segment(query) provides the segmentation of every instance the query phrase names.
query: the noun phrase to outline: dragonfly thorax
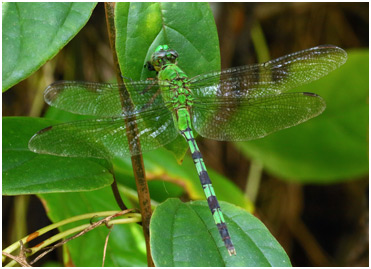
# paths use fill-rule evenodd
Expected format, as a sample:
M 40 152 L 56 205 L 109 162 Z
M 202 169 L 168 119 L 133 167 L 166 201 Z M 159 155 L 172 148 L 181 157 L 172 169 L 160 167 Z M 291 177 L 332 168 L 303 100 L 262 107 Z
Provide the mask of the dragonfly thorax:
M 158 72 L 158 78 L 162 83 L 161 88 L 163 92 L 162 96 L 163 96 L 165 102 L 170 102 L 173 104 L 173 108 L 176 110 L 180 108 L 189 108 L 193 105 L 193 100 L 191 92 L 189 88 L 189 83 L 188 76 L 175 64 L 168 64 L 166 67 Z

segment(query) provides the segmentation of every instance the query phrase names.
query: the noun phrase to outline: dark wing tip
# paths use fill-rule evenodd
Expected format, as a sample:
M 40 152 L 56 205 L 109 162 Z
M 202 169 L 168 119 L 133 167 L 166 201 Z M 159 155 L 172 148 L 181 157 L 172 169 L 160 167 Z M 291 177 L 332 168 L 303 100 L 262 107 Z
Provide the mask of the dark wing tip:
M 319 97 L 320 97 L 320 96 L 314 93 L 306 92 L 301 93 L 306 96 Z
M 327 45 L 320 45 L 314 48 L 319 49 L 323 49 L 332 53 L 336 53 L 339 58 L 338 60 L 339 66 L 345 63 L 347 59 L 347 54 L 345 50 L 337 46 L 329 44 L 325 44 Z
M 33 152 L 38 153 L 44 153 L 39 147 L 39 141 L 40 135 L 44 134 L 46 132 L 50 131 L 53 127 L 54 126 L 49 126 L 40 130 L 35 134 L 32 136 L 28 143 L 28 149 Z
M 321 96 L 314 93 L 307 92 L 303 92 L 301 93 L 305 96 L 316 98 L 312 101 L 316 102 L 317 106 L 316 105 L 317 110 L 317 114 L 313 114 L 315 115 L 313 117 L 318 115 L 322 113 L 325 109 L 326 107 L 326 103 L 324 99 Z
M 45 132 L 46 132 L 52 129 L 53 127 L 54 126 L 49 126 L 45 128 L 44 128 L 36 133 L 37 135 L 42 134 Z

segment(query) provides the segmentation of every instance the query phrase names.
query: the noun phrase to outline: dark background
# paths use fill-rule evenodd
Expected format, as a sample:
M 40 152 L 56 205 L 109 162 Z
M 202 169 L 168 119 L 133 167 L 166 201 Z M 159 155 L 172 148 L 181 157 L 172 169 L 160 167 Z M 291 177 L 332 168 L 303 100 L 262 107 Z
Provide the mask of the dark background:
M 256 202 L 256 214 L 265 224 L 285 249 L 294 266 L 369 266 L 368 247 L 368 187 L 368 177 L 351 179 L 343 183 L 328 185 L 304 185 L 288 182 L 263 172 L 261 184 Z M 223 68 L 254 63 L 258 62 L 251 31 L 261 30 L 269 51 L 269 57 L 274 58 L 300 50 L 322 44 L 334 44 L 344 49 L 369 47 L 369 3 L 219 3 L 211 5 L 215 16 L 220 42 L 222 64 Z M 48 84 L 60 79 L 110 82 L 115 76 L 107 33 L 103 3 L 98 5 L 88 23 L 76 37 L 54 58 L 33 75 L 3 94 L 3 116 L 42 116 L 46 108 L 46 104 L 36 102 L 34 97 L 42 92 Z M 48 224 L 48 220 L 38 199 L 34 197 L 4 197 L 3 202 L 3 245 L 5 246 L 27 234 Z M 250 163 L 229 143 L 212 141 L 200 138 L 200 148 L 211 167 L 235 182 L 244 191 Z M 21 212 L 27 212 L 27 225 L 16 232 L 11 227 L 22 222 L 17 217 Z M 55 259 L 58 253 L 53 253 L 50 259 Z

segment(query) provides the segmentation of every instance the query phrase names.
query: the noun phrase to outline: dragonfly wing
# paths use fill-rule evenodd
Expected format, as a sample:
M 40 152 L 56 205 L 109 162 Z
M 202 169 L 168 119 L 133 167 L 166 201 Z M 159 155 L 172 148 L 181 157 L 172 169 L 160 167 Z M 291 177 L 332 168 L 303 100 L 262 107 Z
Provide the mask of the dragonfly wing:
M 146 110 L 155 110 L 164 106 L 161 96 L 159 93 L 159 88 L 155 81 L 128 82 L 126 85 L 133 88 L 133 93 L 129 97 L 125 95 L 126 89 L 125 85 L 103 83 L 82 82 L 74 81 L 59 81 L 48 86 L 44 93 L 44 100 L 50 105 L 76 114 L 89 115 L 108 117 L 113 116 L 130 116 Z
M 190 80 L 192 91 L 195 97 L 199 99 L 213 97 L 233 97 L 237 98 L 246 97 L 260 97 L 266 95 L 278 94 L 307 83 L 319 79 L 340 66 L 346 61 L 347 55 L 345 51 L 338 47 L 330 45 L 322 45 L 294 53 L 260 64 L 250 65 L 226 69 L 220 72 L 214 72 L 194 77 Z
M 139 117 L 111 117 L 89 120 L 78 121 L 60 124 L 48 127 L 40 131 L 33 136 L 29 142 L 29 149 L 37 153 L 74 157 L 90 157 L 103 158 L 107 159 L 113 156 L 124 156 L 137 155 L 143 152 L 152 150 L 168 143 L 175 139 L 178 134 L 177 130 L 174 125 L 172 114 L 169 110 L 165 109 L 159 111 L 153 111 L 141 114 Z M 129 144 L 126 129 L 126 124 L 134 128 L 139 139 L 141 148 L 135 147 L 136 143 Z
M 324 101 L 320 96 L 310 93 L 288 93 L 284 94 L 267 96 L 260 98 L 225 98 L 223 102 L 215 103 L 195 103 L 192 110 L 193 116 L 193 125 L 195 129 L 201 136 L 212 139 L 226 141 L 244 141 L 251 140 L 263 137 L 273 132 L 299 124 L 322 113 L 326 106 Z

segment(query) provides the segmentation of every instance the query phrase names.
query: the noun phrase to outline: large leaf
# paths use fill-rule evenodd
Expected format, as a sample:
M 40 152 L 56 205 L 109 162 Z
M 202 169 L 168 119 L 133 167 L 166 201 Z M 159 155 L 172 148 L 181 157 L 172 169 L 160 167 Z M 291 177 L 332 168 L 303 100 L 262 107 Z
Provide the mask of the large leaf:
M 223 202 L 221 204 L 231 238 L 236 249 L 237 256 L 229 256 L 227 251 L 216 227 L 207 204 L 205 201 L 197 201 L 184 204 L 177 199 L 170 199 L 157 207 L 152 217 L 150 226 L 151 238 L 150 242 L 151 246 L 152 256 L 156 266 L 190 266 L 194 267 L 199 266 L 206 267 L 237 266 L 291 266 L 290 261 L 286 253 L 264 225 L 259 220 L 249 213 L 233 205 Z
M 327 108 L 320 116 L 298 126 L 278 132 L 260 140 L 238 143 L 238 147 L 249 157 L 260 160 L 268 171 L 282 178 L 296 181 L 312 183 L 329 183 L 368 175 L 368 116 L 369 112 L 368 99 L 369 84 L 368 77 L 369 73 L 368 50 L 349 51 L 346 64 L 324 78 L 294 90 L 298 92 L 315 92 L 320 95 L 326 100 Z
M 163 149 L 160 149 L 143 154 L 146 171 L 146 175 L 152 198 L 158 201 L 163 201 L 170 197 L 179 197 L 182 193 L 186 193 L 189 198 L 193 200 L 204 200 L 205 196 L 193 161 L 190 156 L 186 156 L 181 166 L 175 161 L 171 153 Z M 209 168 L 208 170 L 216 195 L 220 201 L 227 201 L 243 208 L 251 212 L 253 211 L 253 205 L 245 196 L 243 192 L 234 184 L 226 178 Z M 135 189 L 135 181 L 133 177 L 130 160 L 124 159 L 114 161 L 114 168 L 118 182 Z M 178 185 L 178 188 L 173 187 Z
M 198 174 L 192 158 L 187 155 L 181 165 L 179 165 L 175 162 L 170 154 L 164 150 L 159 150 L 157 151 L 144 154 L 144 158 L 147 171 L 147 177 L 153 178 L 161 180 L 163 178 L 170 182 L 184 186 L 184 188 L 188 196 L 193 200 L 205 200 L 205 195 L 202 188 Z M 243 208 L 247 210 L 252 211 L 253 206 L 249 200 L 248 201 L 243 192 L 234 184 L 229 180 L 216 172 L 213 169 L 207 168 L 214 187 L 216 195 L 220 201 L 227 201 Z
M 26 78 L 39 68 L 48 60 L 55 56 L 79 31 L 86 23 L 89 18 L 96 3 L 57 3 L 37 2 L 11 3 L 3 3 L 2 24 L 2 81 L 2 86 L 3 92 L 20 81 Z
M 111 184 L 113 179 L 107 168 L 107 164 L 103 161 L 84 158 L 69 158 L 38 154 L 29 151 L 28 146 L 28 141 L 35 133 L 41 129 L 56 123 L 55 121 L 39 118 L 11 117 L 3 118 L 3 136 L 2 189 L 4 195 L 31 194 L 53 192 L 82 191 L 94 190 Z
M 54 194 L 47 194 L 39 195 L 42 200 L 47 210 L 49 218 L 54 222 L 60 221 L 70 217 L 91 212 L 95 212 L 113 210 L 119 210 L 113 197 L 111 189 L 108 187 L 100 190 L 89 192 Z M 146 256 L 145 245 L 141 227 L 136 224 L 125 224 L 123 225 L 115 225 L 109 238 L 105 263 L 105 266 L 146 266 L 147 261 Z M 68 251 L 64 253 L 70 256 L 67 260 L 69 265 L 89 267 L 90 266 L 101 266 L 103 257 L 103 250 L 106 237 L 109 231 L 104 225 L 82 236 L 67 243 Z M 63 226 L 61 230 L 69 229 L 79 225 L 89 223 L 89 220 Z
M 155 72 L 149 72 L 144 66 L 146 62 L 150 60 L 151 55 L 158 45 L 165 44 L 174 49 L 179 53 L 179 57 L 178 62 L 180 67 L 191 77 L 207 72 L 215 70 L 220 70 L 220 58 L 217 32 L 213 16 L 210 8 L 207 3 L 117 3 L 115 21 L 117 31 L 116 46 L 120 66 L 123 76 L 131 78 L 133 80 L 143 80 L 155 76 Z M 188 146 L 183 138 L 179 136 L 176 140 L 165 146 L 168 149 L 174 153 L 178 161 L 180 162 L 188 148 Z M 132 91 L 131 94 L 139 94 Z

